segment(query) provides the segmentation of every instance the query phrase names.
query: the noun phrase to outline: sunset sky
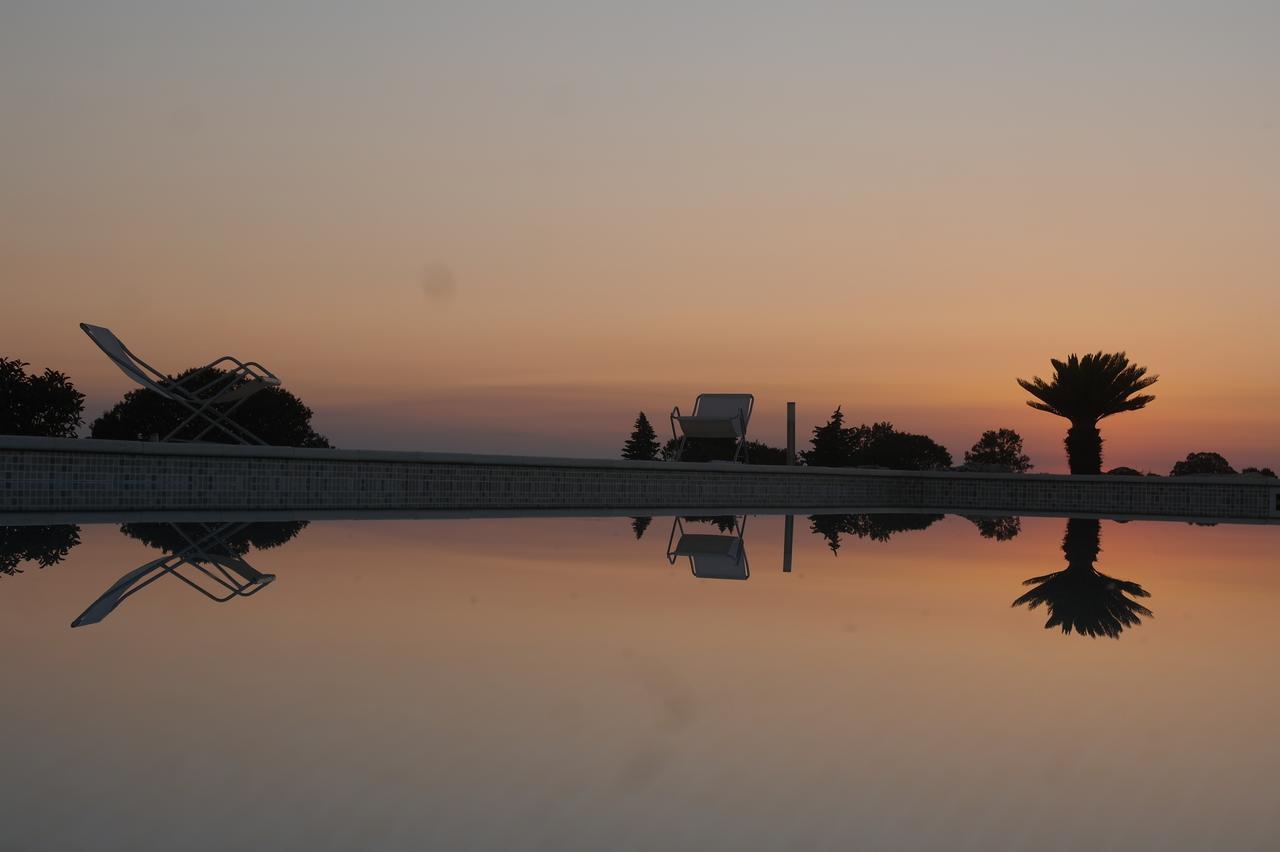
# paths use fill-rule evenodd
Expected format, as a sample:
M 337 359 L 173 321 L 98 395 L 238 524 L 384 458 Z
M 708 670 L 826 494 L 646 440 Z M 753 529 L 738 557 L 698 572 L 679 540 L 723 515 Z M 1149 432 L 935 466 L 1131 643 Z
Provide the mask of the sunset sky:
M 798 401 L 802 435 L 840 404 L 853 422 L 881 420 L 937 438 L 958 458 L 983 429 L 1007 425 L 1021 431 L 1038 470 L 1063 471 L 1064 421 L 1028 409 L 1015 377 L 1048 376 L 1050 356 L 1120 348 L 1161 376 L 1150 409 L 1103 422 L 1105 463 L 1165 471 L 1190 450 L 1218 450 L 1236 465 L 1280 465 L 1280 4 L 1270 2 L 600 3 L 7 2 L 0 6 L 0 354 L 70 373 L 94 417 L 132 386 L 75 327 L 80 320 L 109 326 L 153 365 L 175 371 L 229 352 L 265 362 L 316 412 L 315 426 L 342 447 L 613 456 L 642 408 L 663 433 L 671 405 L 690 406 L 698 390 L 755 392 L 757 438 L 782 441 L 786 400 Z

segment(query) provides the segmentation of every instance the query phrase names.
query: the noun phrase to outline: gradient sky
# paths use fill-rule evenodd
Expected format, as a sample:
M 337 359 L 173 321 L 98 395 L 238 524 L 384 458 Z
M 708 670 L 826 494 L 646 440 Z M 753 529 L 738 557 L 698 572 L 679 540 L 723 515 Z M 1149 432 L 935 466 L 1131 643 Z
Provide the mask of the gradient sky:
M 1027 409 L 1014 377 L 1047 374 L 1049 356 L 1121 348 L 1162 376 L 1150 410 L 1104 422 L 1106 462 L 1164 471 L 1190 450 L 1221 450 L 1235 465 L 1280 464 L 1275 432 L 1280 413 L 1280 287 L 1280 5 L 1271 2 L 778 4 L 61 2 L 9 0 L 0 7 L 0 285 L 0 353 L 71 373 L 95 415 L 131 386 L 75 328 L 79 320 L 108 325 L 156 365 L 176 370 L 231 351 L 264 361 L 316 410 L 316 426 L 342 446 L 613 455 L 641 407 L 664 429 L 666 412 L 703 389 L 756 392 L 758 438 L 781 441 L 785 400 L 797 400 L 803 433 L 841 403 L 854 423 L 881 419 L 937 437 L 958 457 L 985 427 L 1019 428 L 1039 470 L 1062 470 L 1063 421 Z

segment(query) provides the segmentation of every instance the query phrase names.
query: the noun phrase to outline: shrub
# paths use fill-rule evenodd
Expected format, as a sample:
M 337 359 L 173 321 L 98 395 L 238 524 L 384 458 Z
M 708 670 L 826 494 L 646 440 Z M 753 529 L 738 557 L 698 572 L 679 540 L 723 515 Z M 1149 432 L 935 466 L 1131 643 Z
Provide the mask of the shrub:
M 1177 462 L 1171 470 L 1170 476 L 1204 475 L 1227 475 L 1236 473 L 1224 457 L 1216 452 L 1194 452 L 1188 454 L 1185 460 Z
M 1014 472 L 1026 472 L 1033 467 L 1028 456 L 1023 453 L 1023 438 L 1013 429 L 1002 428 L 995 430 L 987 430 L 964 456 L 965 465 L 997 465 Z
M 27 362 L 0 357 L 0 434 L 48 437 L 75 438 L 79 426 L 83 424 L 83 405 L 84 395 L 77 390 L 65 374 L 48 368 L 41 374 L 26 374 Z
M 278 386 L 257 391 L 230 414 L 231 420 L 255 434 L 269 445 L 329 448 L 330 442 L 311 427 L 312 411 L 293 394 Z M 91 434 L 93 438 L 125 440 L 149 440 L 153 435 L 166 436 L 189 414 L 179 403 L 165 398 L 150 389 L 140 388 L 129 392 L 115 405 L 92 423 Z M 233 437 L 215 426 L 199 439 L 217 443 L 240 443 Z M 173 437 L 179 439 L 194 439 L 208 424 L 198 418 Z M 222 370 L 208 369 L 203 373 L 209 377 L 195 385 L 207 384 L 226 374 Z M 195 375 L 204 368 L 195 368 L 178 375 L 179 381 Z

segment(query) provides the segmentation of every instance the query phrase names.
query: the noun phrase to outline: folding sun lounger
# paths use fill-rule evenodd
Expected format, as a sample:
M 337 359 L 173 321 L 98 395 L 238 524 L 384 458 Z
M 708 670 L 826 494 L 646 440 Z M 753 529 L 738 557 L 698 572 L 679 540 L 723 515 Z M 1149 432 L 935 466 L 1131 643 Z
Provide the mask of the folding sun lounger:
M 103 327 L 82 323 L 80 327 L 121 371 L 141 385 L 182 406 L 189 413 L 185 419 L 160 440 L 189 440 L 175 438 L 188 424 L 198 419 L 208 424 L 190 440 L 197 441 L 213 429 L 220 429 L 242 444 L 263 444 L 267 443 L 231 419 L 229 415 L 253 394 L 264 388 L 280 386 L 280 379 L 256 361 L 243 362 L 229 355 L 222 356 L 181 380 L 163 374 L 132 353 L 114 333 Z M 205 371 L 224 365 L 233 365 L 231 369 L 211 381 Z
M 674 564 L 679 557 L 689 558 L 691 572 L 695 577 L 709 579 L 726 579 L 745 580 L 749 578 L 749 569 L 745 549 L 745 516 L 734 524 L 736 533 L 727 535 L 686 532 L 681 518 L 676 516 L 668 542 L 667 555 L 669 563 Z M 675 539 L 678 531 L 679 539 Z
M 199 538 L 192 538 L 178 525 L 173 526 L 188 543 L 186 547 L 168 555 L 148 562 L 124 575 L 72 622 L 72 628 L 98 623 L 107 617 L 126 599 L 167 574 L 171 574 L 209 599 L 221 603 L 236 597 L 247 597 L 255 594 L 275 579 L 275 575 L 261 573 L 231 551 L 224 539 L 248 525 L 240 523 L 223 525 L 212 529 L 202 525 Z M 180 570 L 185 566 L 214 584 L 214 591 L 210 591 L 194 579 L 188 577 Z
M 670 416 L 674 437 L 680 438 L 675 460 L 680 461 L 689 438 L 730 439 L 735 441 L 733 461 L 737 461 L 740 454 L 745 462 L 750 460 L 747 455 L 746 434 L 754 402 L 753 394 L 700 394 L 696 399 L 692 415 L 682 415 L 678 406 L 674 408 Z

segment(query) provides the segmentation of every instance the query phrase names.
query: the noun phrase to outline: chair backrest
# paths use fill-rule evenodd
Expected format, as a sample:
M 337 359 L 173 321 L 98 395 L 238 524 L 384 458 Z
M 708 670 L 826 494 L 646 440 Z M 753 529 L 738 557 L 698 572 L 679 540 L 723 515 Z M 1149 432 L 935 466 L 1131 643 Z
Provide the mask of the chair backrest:
M 167 397 L 171 395 L 157 381 L 147 374 L 146 370 L 151 368 L 131 353 L 119 338 L 107 328 L 80 322 L 80 327 L 93 342 L 129 377 L 140 384 L 158 392 Z
M 737 417 L 741 411 L 745 421 L 749 421 L 754 401 L 753 394 L 717 394 L 700 394 L 696 399 L 693 413 L 694 417 L 721 418 L 726 419 Z

